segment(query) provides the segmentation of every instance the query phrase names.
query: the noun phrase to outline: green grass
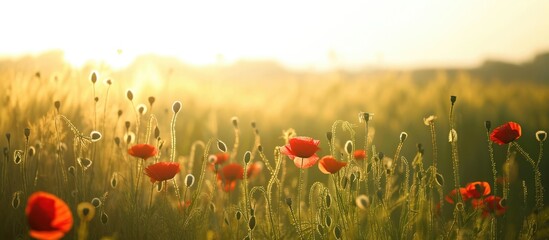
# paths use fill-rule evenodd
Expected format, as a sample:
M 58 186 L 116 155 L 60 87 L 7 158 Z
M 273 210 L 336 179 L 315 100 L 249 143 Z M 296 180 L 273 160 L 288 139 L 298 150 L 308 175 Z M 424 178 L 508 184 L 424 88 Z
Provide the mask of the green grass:
M 194 67 L 171 63 L 141 61 L 120 72 L 100 65 L 74 69 L 59 61 L 18 60 L 0 63 L 0 85 L 3 89 L 0 130 L 11 135 L 2 142 L 5 154 L 1 166 L 0 237 L 7 239 L 28 238 L 25 211 L 26 200 L 31 193 L 40 190 L 55 194 L 68 203 L 75 218 L 73 230 L 66 235 L 67 239 L 77 239 L 80 222 L 75 210 L 79 203 L 100 200 L 102 204 L 88 225 L 88 239 L 107 237 L 122 239 L 264 239 L 457 239 L 513 239 L 548 238 L 549 209 L 544 208 L 543 186 L 547 186 L 546 162 L 535 136 L 537 130 L 549 129 L 549 121 L 546 104 L 549 100 L 549 85 L 530 82 L 484 81 L 464 72 L 450 76 L 442 72 L 431 80 L 417 80 L 408 72 L 389 71 L 373 72 L 299 72 L 270 66 Z M 452 205 L 443 200 L 451 190 L 475 181 L 487 181 L 492 186 L 503 173 L 509 177 L 509 186 L 499 183 L 492 193 L 506 194 L 508 210 L 502 217 L 484 216 L 468 202 Z M 321 140 L 319 156 L 332 155 L 349 164 L 336 174 L 322 175 L 316 165 L 301 172 L 279 149 L 295 134 Z M 219 152 L 218 140 L 223 142 L 232 162 L 241 164 L 262 162 L 263 168 L 259 175 L 238 181 L 236 189 L 229 193 L 222 191 L 214 172 L 208 169 L 209 156 Z M 523 128 L 523 137 L 508 146 L 490 145 L 484 123 L 488 119 L 496 126 L 509 121 L 519 122 Z M 160 191 L 141 170 L 155 161 L 178 161 L 183 168 L 173 181 L 167 181 Z M 147 142 L 160 148 L 158 156 L 142 163 L 126 153 L 130 145 Z M 356 161 L 348 150 L 365 149 L 368 157 L 366 161 Z M 451 129 L 456 129 L 458 140 L 450 143 L 447 136 Z M 370 121 L 358 121 L 365 111 L 375 114 Z M 191 188 L 184 183 L 188 173 L 196 178 Z M 434 114 L 438 119 L 426 126 L 422 119 Z M 100 131 L 102 138 L 92 142 L 91 131 Z M 91 70 L 97 71 L 97 83 L 90 82 Z M 176 116 L 173 111 L 175 101 L 180 101 L 181 107 Z M 14 163 L 16 151 L 20 153 L 20 164 Z M 453 108 L 449 95 L 458 95 Z M 145 104 L 147 111 L 142 114 L 137 110 Z M 126 94 L 132 88 L 131 100 Z M 400 132 L 407 132 L 404 141 Z M 112 84 L 103 84 L 109 78 Z M 182 201 L 191 201 L 187 207 Z

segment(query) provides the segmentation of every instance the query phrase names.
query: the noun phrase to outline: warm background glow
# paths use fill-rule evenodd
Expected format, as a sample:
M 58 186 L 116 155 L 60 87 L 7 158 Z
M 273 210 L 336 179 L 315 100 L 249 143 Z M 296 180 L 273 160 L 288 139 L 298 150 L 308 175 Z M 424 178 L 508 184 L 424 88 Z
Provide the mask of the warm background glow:
M 79 1 L 55 0 L 51 1 L 0 1 L 0 19 L 1 33 L 0 56 L 14 56 L 45 51 L 51 49 L 63 49 L 68 61 L 74 64 L 81 64 L 88 59 L 101 59 L 118 66 L 125 65 L 138 55 L 148 53 L 176 56 L 185 62 L 195 64 L 226 63 L 241 59 L 273 59 L 291 67 L 314 69 L 337 67 L 355 68 L 367 65 L 397 67 L 440 66 L 475 66 L 488 57 L 517 62 L 529 59 L 536 53 L 549 49 L 549 1 L 480 1 L 476 0 L 444 1 L 427 0 L 417 1 L 296 1 L 283 0 L 273 1 L 240 0 L 222 1 Z M 118 49 L 124 50 L 121 55 L 117 54 Z

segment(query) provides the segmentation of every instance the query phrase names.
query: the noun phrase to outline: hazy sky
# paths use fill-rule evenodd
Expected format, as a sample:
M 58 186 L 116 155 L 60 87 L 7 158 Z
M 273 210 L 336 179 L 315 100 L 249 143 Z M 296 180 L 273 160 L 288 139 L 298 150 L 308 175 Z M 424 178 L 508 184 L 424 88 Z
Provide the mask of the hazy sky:
M 366 65 L 375 65 L 404 67 L 427 66 L 474 66 L 486 58 L 495 58 L 512 61 L 522 61 L 530 59 L 536 53 L 549 50 L 549 0 L 530 1 L 526 0 L 426 0 L 418 1 L 364 0 L 360 1 L 342 0 L 327 1 L 273 0 L 221 0 L 140 1 L 120 0 L 73 1 L 67 0 L 33 1 L 0 1 L 0 55 L 9 56 L 39 52 L 54 48 L 64 50 L 67 60 L 77 64 L 89 58 L 102 59 L 112 62 L 126 62 L 136 55 L 150 52 L 176 56 L 186 62 L 194 64 L 215 63 L 221 55 L 227 63 L 240 59 L 273 59 L 291 67 L 322 68 L 336 65 L 350 68 Z M 117 56 L 116 49 L 122 49 L 124 54 Z

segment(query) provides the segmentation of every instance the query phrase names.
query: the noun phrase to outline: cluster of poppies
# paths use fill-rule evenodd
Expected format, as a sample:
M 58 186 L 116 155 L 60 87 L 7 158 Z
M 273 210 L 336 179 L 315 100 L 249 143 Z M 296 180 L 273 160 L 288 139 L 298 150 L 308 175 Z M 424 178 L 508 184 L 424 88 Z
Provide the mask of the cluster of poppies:
M 216 174 L 216 178 L 218 183 L 220 187 L 223 191 L 228 192 L 233 191 L 236 187 L 238 180 L 244 180 L 244 167 L 237 163 L 228 163 L 230 156 L 228 153 L 217 153 L 209 157 L 210 161 L 208 168 Z M 247 178 L 251 178 L 258 175 L 262 171 L 262 166 L 260 162 L 256 162 L 248 165 L 246 172 Z
M 333 174 L 338 172 L 339 170 L 347 165 L 347 162 L 339 161 L 334 157 L 330 155 L 322 157 L 319 162 L 319 158 L 316 152 L 321 149 L 318 146 L 321 141 L 308 137 L 296 137 L 289 139 L 288 144 L 287 144 L 281 148 L 281 152 L 289 157 L 294 163 L 298 168 L 305 169 L 309 168 L 313 166 L 318 162 L 318 166 L 320 171 L 325 174 Z
M 458 201 L 457 197 L 460 196 L 463 203 L 470 203 L 473 209 L 477 209 L 482 211 L 482 216 L 486 217 L 491 214 L 498 216 L 500 216 L 504 214 L 508 208 L 505 204 L 505 199 L 498 196 L 490 195 L 491 191 L 491 188 L 488 182 L 477 181 L 467 184 L 466 187 L 462 187 L 457 190 L 455 189 L 451 190 L 445 197 L 445 201 L 450 204 L 454 204 Z M 459 191 L 459 196 L 457 192 L 457 191 Z
M 160 182 L 168 180 L 174 178 L 176 174 L 180 172 L 180 164 L 176 162 L 157 162 L 159 163 L 152 164 L 145 168 L 145 175 L 149 176 L 151 183 Z M 143 159 L 145 161 L 150 158 L 155 156 L 159 152 L 155 146 L 148 144 L 136 144 L 128 149 L 128 153 L 132 156 Z

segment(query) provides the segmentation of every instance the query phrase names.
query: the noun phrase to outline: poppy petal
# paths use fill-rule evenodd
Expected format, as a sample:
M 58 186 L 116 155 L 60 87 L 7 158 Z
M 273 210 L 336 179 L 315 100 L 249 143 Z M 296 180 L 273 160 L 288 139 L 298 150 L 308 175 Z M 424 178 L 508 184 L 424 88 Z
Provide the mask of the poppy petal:
M 307 158 L 296 157 L 292 160 L 294 160 L 294 164 L 299 168 L 305 169 L 311 167 L 318 161 L 319 157 L 315 154 L 313 154 L 313 155 Z

